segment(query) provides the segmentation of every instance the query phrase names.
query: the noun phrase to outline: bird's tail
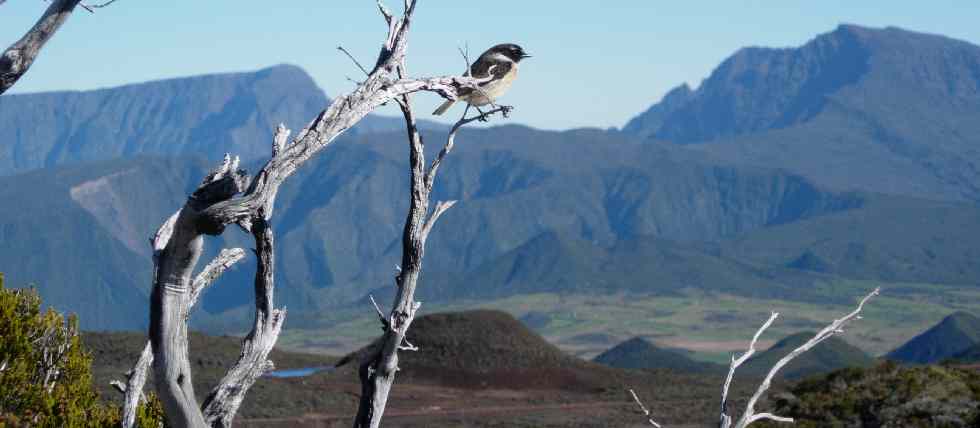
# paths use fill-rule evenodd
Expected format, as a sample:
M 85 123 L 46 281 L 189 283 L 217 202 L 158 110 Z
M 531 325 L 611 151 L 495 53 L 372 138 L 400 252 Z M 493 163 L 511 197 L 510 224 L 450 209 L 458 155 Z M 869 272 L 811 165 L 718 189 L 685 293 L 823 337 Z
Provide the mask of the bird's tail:
M 454 105 L 455 101 L 453 100 L 447 100 L 433 112 L 433 115 L 441 115 Z

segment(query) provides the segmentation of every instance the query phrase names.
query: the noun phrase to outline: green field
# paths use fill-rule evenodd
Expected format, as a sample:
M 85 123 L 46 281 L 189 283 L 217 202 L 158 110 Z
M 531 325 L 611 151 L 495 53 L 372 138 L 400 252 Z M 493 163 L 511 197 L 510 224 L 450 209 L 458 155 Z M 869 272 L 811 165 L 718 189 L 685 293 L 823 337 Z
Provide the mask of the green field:
M 870 302 L 861 319 L 848 328 L 842 338 L 873 355 L 882 355 L 959 309 L 980 314 L 980 289 L 929 284 L 883 283 L 872 281 L 841 281 L 826 285 L 824 291 L 838 296 L 832 304 L 751 298 L 693 290 L 682 290 L 671 295 L 614 294 L 610 295 L 558 294 L 535 294 L 481 302 L 466 302 L 448 305 L 423 305 L 420 313 L 482 308 L 503 310 L 525 321 L 541 334 L 567 351 L 585 357 L 591 357 L 622 340 L 639 335 L 665 346 L 690 350 L 693 357 L 706 361 L 725 362 L 731 350 L 742 349 L 771 311 L 779 311 L 780 317 L 762 338 L 765 346 L 792 333 L 820 328 L 853 309 L 861 292 L 881 286 L 882 294 Z M 303 321 L 310 328 L 288 328 L 279 342 L 283 348 L 333 354 L 345 353 L 365 344 L 379 333 L 379 324 L 370 306 L 333 312 L 329 318 Z

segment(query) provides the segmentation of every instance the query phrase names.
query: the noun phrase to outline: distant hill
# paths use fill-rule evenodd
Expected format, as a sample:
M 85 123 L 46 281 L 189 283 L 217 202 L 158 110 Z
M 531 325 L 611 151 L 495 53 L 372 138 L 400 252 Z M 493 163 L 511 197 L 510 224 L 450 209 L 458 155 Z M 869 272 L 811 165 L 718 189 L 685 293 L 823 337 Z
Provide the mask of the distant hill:
M 779 371 L 778 376 L 788 379 L 796 379 L 849 367 L 868 367 L 873 363 L 873 359 L 861 350 L 838 337 L 831 337 L 813 348 L 797 357 Z M 738 374 L 743 375 L 747 374 L 764 375 L 774 366 L 776 362 L 814 336 L 816 332 L 802 332 L 785 337 L 766 350 L 749 359 L 739 370 Z
M 905 367 L 886 361 L 869 368 L 850 368 L 805 380 L 792 387 L 788 393 L 773 394 L 774 414 L 794 418 L 795 426 L 810 428 L 835 426 L 888 427 L 976 427 L 980 422 L 980 372 L 939 366 Z M 786 425 L 764 421 L 760 427 L 773 428 Z
M 845 24 L 797 48 L 743 48 L 722 62 L 694 91 L 683 85 L 668 93 L 662 101 L 629 122 L 623 131 L 641 138 L 683 144 L 717 157 L 750 164 L 784 168 L 831 187 L 952 200 L 980 200 L 980 153 L 975 150 L 980 141 L 980 123 L 972 119 L 980 113 L 980 74 L 975 73 L 980 61 L 980 47 L 963 41 L 891 27 L 880 29 Z
M 505 312 L 489 310 L 469 311 L 431 314 L 419 317 L 413 323 L 408 333 L 408 341 L 420 348 L 418 352 L 399 352 L 400 376 L 407 376 L 412 383 L 435 383 L 465 387 L 496 388 L 494 387 L 546 389 L 591 390 L 607 387 L 614 380 L 613 369 L 575 358 L 564 353 Z M 355 369 L 362 357 L 379 344 L 375 342 L 339 360 L 338 366 L 350 366 Z
M 725 368 L 719 365 L 694 360 L 680 352 L 661 348 L 642 338 L 636 337 L 623 342 L 596 356 L 593 360 L 598 363 L 619 368 L 642 369 L 656 369 L 660 368 L 689 373 L 722 372 Z
M 971 347 L 980 343 L 980 318 L 965 312 L 957 312 L 948 316 L 936 325 L 910 340 L 887 355 L 889 359 L 908 363 L 927 364 L 939 362 L 947 358 L 953 357 Z
M 964 350 L 953 355 L 950 359 L 959 364 L 980 364 L 980 341 L 978 343 Z

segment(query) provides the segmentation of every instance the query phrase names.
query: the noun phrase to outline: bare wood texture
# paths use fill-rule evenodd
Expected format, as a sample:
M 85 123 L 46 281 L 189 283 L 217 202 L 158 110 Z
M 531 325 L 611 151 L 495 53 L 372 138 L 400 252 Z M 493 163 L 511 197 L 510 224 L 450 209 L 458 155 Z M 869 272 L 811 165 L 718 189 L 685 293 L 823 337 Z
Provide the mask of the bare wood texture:
M 801 345 L 776 362 L 748 402 L 742 416 L 733 424 L 733 417 L 729 414 L 728 403 L 728 397 L 731 384 L 735 371 L 752 356 L 756 353 L 756 345 L 763 332 L 770 327 L 778 317 L 779 313 L 773 312 L 767 320 L 757 331 L 751 341 L 747 350 L 738 357 L 732 355 L 730 367 L 723 387 L 719 423 L 719 428 L 745 428 L 755 422 L 766 419 L 778 422 L 794 422 L 792 418 L 778 416 L 771 413 L 756 413 L 755 406 L 769 388 L 773 379 L 778 371 L 794 359 L 834 335 L 843 332 L 843 327 L 852 321 L 861 318 L 859 314 L 870 299 L 880 294 L 880 288 L 877 288 L 861 299 L 856 309 L 841 318 L 834 321 L 805 343 Z M 656 427 L 661 427 L 651 418 L 651 413 L 631 388 L 630 393 L 650 424 Z
M 426 241 L 436 222 L 457 201 L 441 201 L 429 214 L 430 196 L 438 170 L 445 157 L 452 151 L 457 133 L 463 125 L 476 120 L 486 121 L 491 114 L 509 112 L 511 107 L 499 107 L 471 118 L 466 117 L 467 109 L 450 130 L 445 145 L 430 166 L 426 169 L 423 137 L 419 131 L 409 95 L 405 94 L 397 100 L 406 123 L 410 170 L 410 204 L 402 236 L 402 260 L 401 267 L 395 279 L 397 290 L 391 310 L 387 318 L 374 302 L 382 323 L 384 333 L 379 346 L 360 363 L 359 372 L 362 388 L 358 411 L 353 426 L 357 428 L 379 428 L 398 367 L 398 350 L 418 351 L 418 348 L 405 341 L 407 332 L 421 304 L 413 299 L 421 272 Z M 381 5 L 381 11 L 389 25 L 397 27 L 388 11 Z M 406 74 L 404 62 L 400 62 L 397 67 L 399 75 Z M 406 1 L 406 10 L 410 12 L 414 7 L 415 1 Z
M 152 344 L 148 341 L 133 368 L 126 374 L 127 380 L 124 385 L 120 380 L 111 382 L 125 394 L 122 421 L 122 428 L 128 428 L 134 426 L 139 401 L 144 398 L 143 391 L 150 366 L 153 360 Z M 189 304 L 189 309 L 193 308 L 205 288 L 213 283 L 225 271 L 245 256 L 244 250 L 240 248 L 225 249 L 196 276 L 192 286 Z M 172 220 L 176 219 L 176 214 L 160 228 L 164 233 L 168 226 L 172 226 Z M 162 232 L 158 232 L 151 242 L 155 247 L 157 238 Z
M 272 366 L 265 358 L 277 339 L 285 313 L 274 308 L 272 298 L 274 281 L 271 263 L 263 268 L 264 259 L 272 260 L 272 232 L 268 228 L 279 186 L 304 163 L 378 106 L 418 91 L 434 92 L 448 99 L 456 99 L 461 89 L 473 89 L 484 80 L 458 76 L 407 79 L 402 72 L 410 25 L 416 2 L 406 0 L 403 15 L 397 19 L 382 5 L 378 5 L 388 24 L 388 34 L 374 67 L 363 82 L 348 94 L 339 96 L 290 141 L 285 126 L 279 125 L 272 143 L 272 156 L 253 178 L 238 168 L 238 160 L 227 156 L 221 166 L 210 173 L 177 213 L 161 227 L 154 240 L 155 262 L 149 334 L 153 353 L 153 364 L 156 383 L 169 423 L 177 427 L 228 426 L 245 392 L 256 378 Z M 195 401 L 188 356 L 186 318 L 194 292 L 190 277 L 203 249 L 203 236 L 222 234 L 226 226 L 236 224 L 253 233 L 260 262 L 256 277 L 256 318 L 252 332 L 243 342 L 242 357 L 209 395 L 203 413 Z M 398 309 L 400 314 L 410 310 L 413 315 L 416 307 Z M 425 227 L 420 222 L 417 234 Z
M 80 1 L 76 0 L 53 0 L 42 16 L 26 34 L 0 55 L 0 95 L 12 87 L 30 68 L 40 51 L 71 14 Z
M 839 319 L 835 320 L 809 340 L 795 349 L 775 363 L 748 402 L 742 415 L 734 425 L 735 428 L 744 428 L 757 421 L 766 419 L 781 422 L 793 422 L 792 418 L 778 416 L 771 413 L 756 413 L 755 406 L 768 389 L 777 372 L 795 358 L 836 334 L 843 332 L 843 328 L 852 321 L 861 318 L 859 314 L 868 300 L 880 294 L 881 289 L 877 288 L 861 299 L 856 309 Z M 747 351 L 739 358 L 732 357 L 729 373 L 723 390 L 719 428 L 732 428 L 732 418 L 727 412 L 727 400 L 728 392 L 733 372 L 755 352 L 754 346 L 759 337 L 772 323 L 777 317 L 779 313 L 773 313 L 769 319 L 756 333 Z
M 282 327 L 286 310 L 273 308 L 274 278 L 274 248 L 273 231 L 265 218 L 257 217 L 251 225 L 251 230 L 255 240 L 258 265 L 255 277 L 255 317 L 252 330 L 243 341 L 242 352 L 238 360 L 204 401 L 203 410 L 205 422 L 212 426 L 229 427 L 247 391 L 259 376 L 273 369 L 273 363 L 266 358 L 274 346 Z

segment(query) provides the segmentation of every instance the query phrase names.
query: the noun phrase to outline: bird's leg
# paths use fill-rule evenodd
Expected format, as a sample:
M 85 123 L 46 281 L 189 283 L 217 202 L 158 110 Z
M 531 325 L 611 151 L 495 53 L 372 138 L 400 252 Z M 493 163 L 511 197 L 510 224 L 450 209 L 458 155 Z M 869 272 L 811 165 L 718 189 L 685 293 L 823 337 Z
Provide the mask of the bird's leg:
M 475 106 L 474 107 L 479 113 L 478 120 L 482 122 L 487 122 L 488 118 L 485 112 L 482 111 L 479 107 Z

